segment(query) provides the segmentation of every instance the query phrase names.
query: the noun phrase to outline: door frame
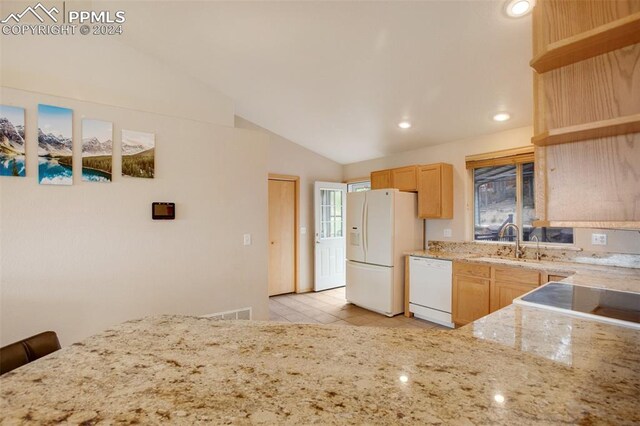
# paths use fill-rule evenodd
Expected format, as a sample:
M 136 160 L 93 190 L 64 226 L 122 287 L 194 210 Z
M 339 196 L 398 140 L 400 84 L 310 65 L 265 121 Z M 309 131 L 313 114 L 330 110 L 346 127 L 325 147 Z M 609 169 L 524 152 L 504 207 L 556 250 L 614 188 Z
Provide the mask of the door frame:
M 294 204 L 294 292 L 299 293 L 299 282 L 300 260 L 300 250 L 299 246 L 300 242 L 299 232 L 300 214 L 300 177 L 298 176 L 270 173 L 268 175 L 268 180 L 285 181 L 294 182 L 295 199 Z
M 346 285 L 346 270 L 348 230 L 346 226 L 347 218 L 347 203 L 348 185 L 342 182 L 320 181 L 315 181 L 313 188 L 314 231 L 313 235 L 314 239 L 314 270 L 313 291 L 315 292 L 328 290 L 333 288 L 337 288 Z M 319 220 L 321 215 L 318 210 L 321 198 L 320 192 L 324 189 L 339 190 L 344 194 L 342 205 L 342 218 L 343 234 L 341 239 L 343 240 L 343 256 L 345 263 L 343 276 L 345 285 L 322 288 L 318 288 L 319 276 L 318 246 L 321 239 L 320 235 L 321 227 Z M 320 187 L 319 184 L 325 184 Z

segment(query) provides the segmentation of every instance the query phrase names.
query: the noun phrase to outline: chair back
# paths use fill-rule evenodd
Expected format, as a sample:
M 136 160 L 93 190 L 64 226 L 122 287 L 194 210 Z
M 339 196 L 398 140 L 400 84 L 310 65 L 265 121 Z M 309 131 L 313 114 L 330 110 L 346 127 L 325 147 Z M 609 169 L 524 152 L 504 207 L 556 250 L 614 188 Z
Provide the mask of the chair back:
M 0 375 L 4 374 L 30 362 L 34 361 L 60 349 L 61 347 L 56 333 L 52 331 L 48 331 L 30 337 L 21 341 L 13 343 L 4 347 L 0 348 Z
M 26 350 L 22 342 L 17 342 L 0 348 L 0 376 L 19 367 L 28 363 L 29 361 Z
M 60 349 L 61 347 L 56 333 L 52 331 L 47 331 L 28 338 L 23 341 L 26 348 L 30 363 L 31 362 L 36 360 Z

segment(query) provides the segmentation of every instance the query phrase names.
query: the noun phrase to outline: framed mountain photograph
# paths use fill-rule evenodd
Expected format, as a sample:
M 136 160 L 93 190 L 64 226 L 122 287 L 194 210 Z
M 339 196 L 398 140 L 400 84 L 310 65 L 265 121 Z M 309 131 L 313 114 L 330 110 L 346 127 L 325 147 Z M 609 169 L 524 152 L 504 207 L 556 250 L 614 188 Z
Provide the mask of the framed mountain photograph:
M 26 173 L 25 148 L 25 110 L 19 107 L 0 105 L 0 176 L 13 176 L 24 177 Z
M 82 119 L 82 180 L 90 182 L 109 182 L 112 180 L 113 132 L 113 123 L 104 121 L 89 119 Z
M 128 130 L 122 130 L 122 176 L 146 178 L 154 178 L 155 166 L 155 134 Z
M 55 106 L 38 104 L 38 157 L 39 183 L 53 185 L 72 185 L 73 181 L 72 150 L 72 122 L 73 110 Z

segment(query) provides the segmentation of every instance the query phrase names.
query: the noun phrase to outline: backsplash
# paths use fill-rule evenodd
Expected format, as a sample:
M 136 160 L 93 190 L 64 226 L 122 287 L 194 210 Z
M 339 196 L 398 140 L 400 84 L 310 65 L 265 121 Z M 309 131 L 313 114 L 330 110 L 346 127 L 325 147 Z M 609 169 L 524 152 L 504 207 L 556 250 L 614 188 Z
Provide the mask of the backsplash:
M 632 254 L 609 253 L 603 252 L 593 252 L 573 249 L 540 247 L 540 260 L 564 262 L 572 262 L 608 266 L 615 266 L 631 268 L 640 268 L 640 255 Z M 428 250 L 439 252 L 454 253 L 476 254 L 480 256 L 489 256 L 514 257 L 515 246 L 511 244 L 502 244 L 467 242 L 459 242 L 429 241 Z M 526 246 L 524 255 L 522 257 L 525 259 L 535 259 L 536 250 L 535 246 Z

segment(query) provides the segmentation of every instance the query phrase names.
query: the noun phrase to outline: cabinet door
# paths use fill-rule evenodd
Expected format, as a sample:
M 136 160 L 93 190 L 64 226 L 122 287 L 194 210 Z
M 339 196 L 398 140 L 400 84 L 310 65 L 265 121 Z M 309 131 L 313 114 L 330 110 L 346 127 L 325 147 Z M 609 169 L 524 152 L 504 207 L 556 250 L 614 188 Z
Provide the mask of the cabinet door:
M 419 169 L 419 183 L 418 204 L 419 216 L 422 218 L 436 218 L 440 216 L 441 208 L 441 187 L 440 168 L 437 166 L 424 166 Z
M 491 307 L 490 311 L 493 312 L 512 304 L 513 300 L 518 297 L 536 288 L 539 284 L 535 283 L 528 284 L 496 280 L 491 286 L 491 293 L 490 297 L 491 303 L 490 302 Z
M 546 282 L 559 281 L 563 280 L 564 279 L 568 277 L 564 275 L 558 275 L 548 274 L 547 277 Z
M 491 312 L 498 310 L 511 304 L 514 299 L 534 289 L 540 285 L 541 277 L 541 273 L 536 270 L 498 266 L 494 267 L 494 280 L 491 285 L 490 304 Z
M 536 270 L 513 267 L 496 266 L 494 268 L 495 272 L 494 274 L 496 282 L 511 282 L 520 284 L 531 285 L 535 287 L 540 286 L 540 272 Z
M 382 170 L 380 171 L 375 171 L 371 173 L 371 189 L 373 190 L 378 189 L 382 189 L 391 188 L 391 170 Z
M 442 163 L 433 165 L 421 166 L 418 170 L 418 212 L 420 218 L 453 218 L 453 169 L 451 165 Z
M 453 302 L 452 311 L 454 323 L 458 325 L 463 325 L 474 321 L 488 314 L 490 310 L 489 302 L 490 294 L 490 280 L 460 275 L 454 275 L 453 290 Z
M 397 168 L 391 170 L 391 183 L 393 188 L 397 188 L 401 191 L 411 191 L 409 192 L 417 191 L 417 166 L 409 166 L 407 167 Z
M 453 264 L 453 271 L 455 275 L 463 275 L 489 279 L 491 276 L 491 267 L 488 265 L 465 261 L 454 261 Z

